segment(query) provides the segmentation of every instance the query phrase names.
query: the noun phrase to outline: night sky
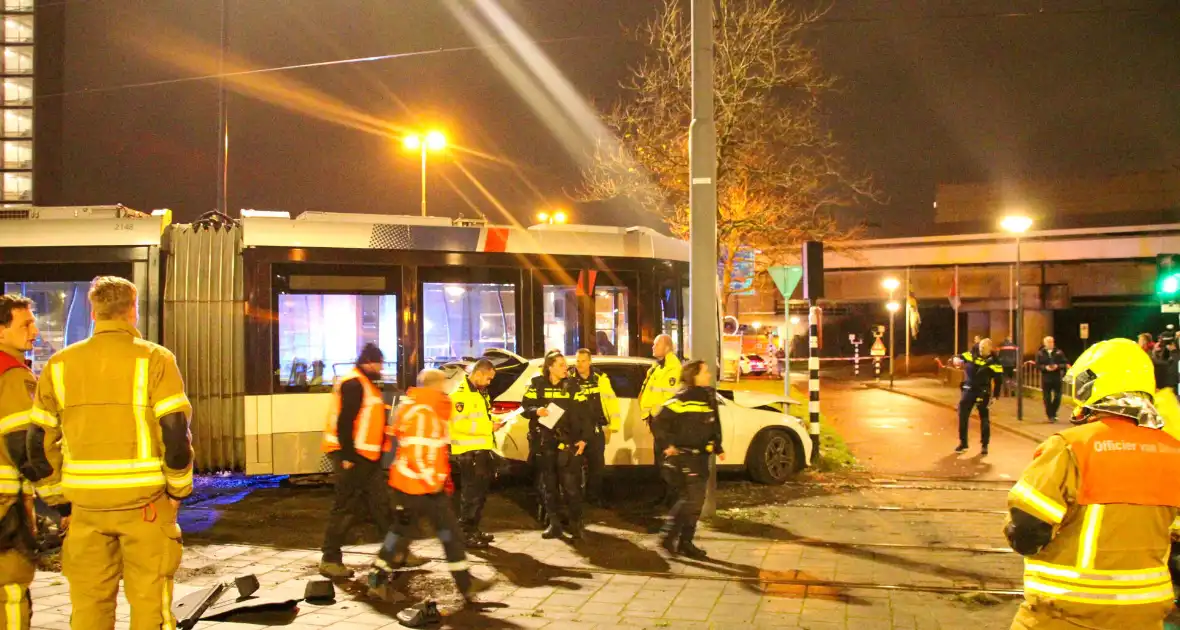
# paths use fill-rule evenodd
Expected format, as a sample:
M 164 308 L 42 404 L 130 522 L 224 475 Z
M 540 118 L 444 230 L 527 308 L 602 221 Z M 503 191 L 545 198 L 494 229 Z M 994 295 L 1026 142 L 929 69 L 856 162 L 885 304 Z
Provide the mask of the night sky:
M 840 92 L 828 97 L 829 124 L 854 168 L 874 174 L 889 203 L 850 211 L 847 218 L 876 224 L 879 234 L 912 234 L 922 217 L 931 217 L 935 184 L 1180 168 L 1180 4 L 1172 0 L 836 0 L 824 24 L 807 31 L 826 69 L 840 79 Z M 521 94 L 483 51 L 459 51 L 256 75 L 242 81 L 267 82 L 267 95 L 231 93 L 229 208 L 417 214 L 420 166 L 388 130 L 439 125 L 462 150 L 429 164 L 431 214 L 486 216 L 505 223 L 502 209 L 525 221 L 540 209 L 561 205 L 578 183 L 580 152 L 574 139 L 590 137 L 575 116 L 555 119 L 538 106 L 539 92 Z M 217 206 L 217 81 L 183 82 L 144 87 L 120 86 L 190 77 L 215 69 L 222 11 L 217 0 L 85 0 L 66 3 L 64 78 L 64 102 L 61 198 L 41 198 L 42 205 L 122 203 L 141 210 L 170 206 L 183 222 Z M 348 58 L 472 46 L 475 41 L 441 0 L 227 0 L 231 58 L 256 67 L 286 66 Z M 654 13 L 660 3 L 649 0 L 478 0 L 502 7 L 532 39 L 592 107 L 615 101 L 628 68 L 644 51 L 622 32 Z M 574 208 L 575 218 L 586 223 L 650 224 L 653 220 L 605 207 Z M 1042 9 L 1036 16 L 1000 16 Z

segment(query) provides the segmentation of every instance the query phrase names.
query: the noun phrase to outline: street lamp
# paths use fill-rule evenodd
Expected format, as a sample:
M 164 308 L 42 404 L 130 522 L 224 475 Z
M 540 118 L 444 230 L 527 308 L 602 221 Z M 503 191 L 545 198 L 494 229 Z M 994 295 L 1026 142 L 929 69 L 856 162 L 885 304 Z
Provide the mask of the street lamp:
M 1023 420 L 1023 380 L 1022 376 L 1023 368 L 1023 320 L 1021 282 L 1021 236 L 1031 227 L 1033 222 L 1031 218 L 1021 215 L 1008 215 L 1002 219 L 1001 226 L 1004 230 L 1015 235 L 1015 278 L 1016 312 L 1014 332 L 1017 355 L 1016 359 L 1017 415 L 1018 422 Z
M 421 212 L 423 217 L 427 216 L 426 206 L 427 184 L 427 152 L 437 152 L 443 150 L 447 144 L 446 136 L 441 131 L 433 130 L 422 136 L 415 134 L 408 135 L 403 140 L 403 146 L 409 151 L 420 151 L 421 157 Z
M 543 211 L 538 213 L 536 216 L 537 220 L 542 223 L 553 224 L 565 224 L 568 220 L 567 212 L 560 210 L 551 213 Z
M 891 299 L 887 302 L 886 307 L 890 314 L 890 321 L 889 332 L 890 338 L 889 342 L 890 362 L 890 387 L 893 388 L 894 384 L 894 328 L 895 316 L 901 305 L 896 301 Z M 897 281 L 893 280 L 894 289 L 897 285 Z

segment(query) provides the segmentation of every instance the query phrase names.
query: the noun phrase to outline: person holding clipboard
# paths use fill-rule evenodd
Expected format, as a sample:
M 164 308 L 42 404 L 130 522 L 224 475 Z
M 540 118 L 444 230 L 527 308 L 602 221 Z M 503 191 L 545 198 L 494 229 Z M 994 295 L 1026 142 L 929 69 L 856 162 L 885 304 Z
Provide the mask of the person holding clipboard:
M 533 378 L 522 400 L 523 416 L 529 420 L 530 448 L 536 449 L 535 472 L 538 489 L 544 507 L 547 526 L 541 537 L 549 539 L 562 537 L 561 498 L 563 491 L 571 537 L 577 541 L 582 535 L 582 496 L 581 477 L 587 443 L 592 437 L 593 429 L 584 410 L 587 399 L 576 382 L 569 377 L 567 360 L 559 351 L 553 350 L 545 356 L 541 373 Z

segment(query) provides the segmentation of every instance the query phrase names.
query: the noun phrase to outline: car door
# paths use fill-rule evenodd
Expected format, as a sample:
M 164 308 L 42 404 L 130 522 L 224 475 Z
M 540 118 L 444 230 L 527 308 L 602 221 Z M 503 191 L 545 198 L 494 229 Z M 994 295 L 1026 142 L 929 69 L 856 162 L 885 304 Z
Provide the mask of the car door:
M 595 361 L 594 366 L 606 374 L 618 399 L 622 425 L 621 430 L 613 434 L 605 449 L 605 461 L 608 466 L 650 465 L 654 463 L 652 435 L 648 426 L 640 417 L 638 398 L 650 363 L 633 361 Z

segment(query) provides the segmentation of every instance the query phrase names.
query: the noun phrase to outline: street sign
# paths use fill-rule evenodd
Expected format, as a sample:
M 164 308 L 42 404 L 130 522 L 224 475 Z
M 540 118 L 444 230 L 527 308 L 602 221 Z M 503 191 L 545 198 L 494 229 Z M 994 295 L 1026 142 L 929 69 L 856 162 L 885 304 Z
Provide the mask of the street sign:
M 1161 313 L 1180 313 L 1180 303 L 1166 303 L 1161 305 Z
M 1085 340 L 1089 339 L 1089 327 L 1088 323 L 1081 323 L 1079 326 L 1080 339 Z
M 803 275 L 803 270 L 802 266 L 773 266 L 768 269 L 768 272 L 777 287 L 786 300 L 790 300 Z
M 886 355 L 886 348 L 880 337 L 877 337 L 872 346 L 870 351 L 870 355 L 876 357 L 882 357 Z

